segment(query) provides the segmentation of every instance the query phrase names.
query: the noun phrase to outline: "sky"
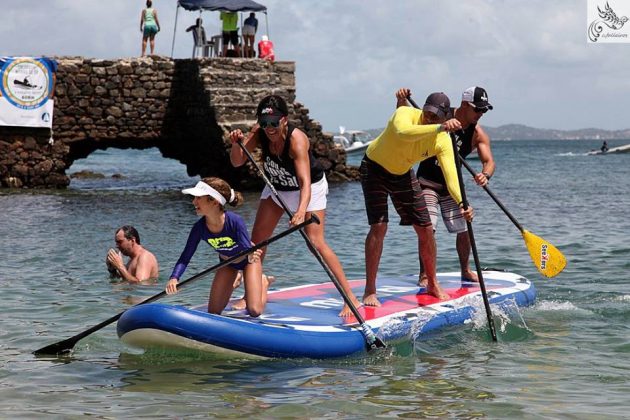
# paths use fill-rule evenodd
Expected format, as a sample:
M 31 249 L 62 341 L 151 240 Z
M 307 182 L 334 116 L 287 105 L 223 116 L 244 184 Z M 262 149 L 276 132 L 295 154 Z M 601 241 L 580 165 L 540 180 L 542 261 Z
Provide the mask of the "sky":
M 600 128 L 612 130 L 629 128 L 630 76 L 630 39 L 625 43 L 588 43 L 587 0 L 441 0 L 260 0 L 268 9 L 268 33 L 275 46 L 276 59 L 294 61 L 296 65 L 297 100 L 309 108 L 311 118 L 320 122 L 326 131 L 335 132 L 340 125 L 348 129 L 367 129 L 384 127 L 395 107 L 395 91 L 401 87 L 411 88 L 413 98 L 421 104 L 429 93 L 443 90 L 451 99 L 452 106 L 460 103 L 462 90 L 475 85 L 485 87 L 494 109 L 482 117 L 481 124 L 494 127 L 506 124 L 523 124 L 534 127 L 560 129 Z M 4 23 L 0 27 L 0 56 L 80 56 L 96 58 L 118 58 L 139 56 L 141 48 L 140 14 L 145 5 L 144 0 L 0 0 Z M 170 56 L 177 8 L 176 0 L 153 0 L 162 28 L 156 39 L 156 54 Z M 184 31 L 200 14 L 179 9 L 174 58 L 189 58 L 192 51 L 192 36 Z M 202 16 L 207 34 L 218 34 L 220 30 L 219 12 L 204 12 Z M 628 10 L 628 0 L 607 0 L 612 9 Z M 258 12 L 259 28 L 256 41 L 266 32 L 265 15 Z M 606 0 L 590 0 L 604 7 Z

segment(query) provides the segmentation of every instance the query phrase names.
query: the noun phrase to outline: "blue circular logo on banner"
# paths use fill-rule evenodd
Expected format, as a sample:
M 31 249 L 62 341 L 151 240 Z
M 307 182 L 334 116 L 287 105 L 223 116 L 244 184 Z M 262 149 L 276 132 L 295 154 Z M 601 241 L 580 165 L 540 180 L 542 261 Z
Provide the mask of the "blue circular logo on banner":
M 0 90 L 3 96 L 14 106 L 23 109 L 35 109 L 44 105 L 49 98 L 51 87 L 52 73 L 48 67 L 40 61 L 29 58 L 17 58 L 6 62 L 2 69 L 2 82 L 0 85 Z

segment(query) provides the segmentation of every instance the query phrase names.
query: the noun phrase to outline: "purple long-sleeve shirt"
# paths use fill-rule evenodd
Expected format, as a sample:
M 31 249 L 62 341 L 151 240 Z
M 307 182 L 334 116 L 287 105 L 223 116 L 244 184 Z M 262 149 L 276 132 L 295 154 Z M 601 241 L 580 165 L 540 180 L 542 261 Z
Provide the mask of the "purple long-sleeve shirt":
M 193 226 L 190 233 L 185 247 L 174 268 L 170 278 L 180 279 L 195 252 L 200 241 L 206 242 L 222 256 L 228 258 L 233 256 L 247 249 L 251 248 L 252 244 L 243 219 L 237 214 L 226 210 L 225 215 L 225 222 L 222 231 L 218 233 L 213 233 L 208 230 L 205 221 L 205 216 L 200 218 Z M 241 270 L 247 265 L 247 257 L 244 260 L 237 263 L 229 264 L 235 268 Z

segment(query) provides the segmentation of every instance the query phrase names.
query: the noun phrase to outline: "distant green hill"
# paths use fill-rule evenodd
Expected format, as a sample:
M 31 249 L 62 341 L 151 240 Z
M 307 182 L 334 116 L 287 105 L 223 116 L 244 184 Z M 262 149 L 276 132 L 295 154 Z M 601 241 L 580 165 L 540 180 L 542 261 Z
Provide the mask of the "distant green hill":
M 539 129 L 519 124 L 510 124 L 497 127 L 491 127 L 482 125 L 484 129 L 493 140 L 579 140 L 583 139 L 602 140 L 625 139 L 630 139 L 630 129 L 620 130 L 607 130 L 592 128 L 588 128 L 576 130 Z M 374 137 L 379 135 L 383 129 L 370 129 L 364 130 Z

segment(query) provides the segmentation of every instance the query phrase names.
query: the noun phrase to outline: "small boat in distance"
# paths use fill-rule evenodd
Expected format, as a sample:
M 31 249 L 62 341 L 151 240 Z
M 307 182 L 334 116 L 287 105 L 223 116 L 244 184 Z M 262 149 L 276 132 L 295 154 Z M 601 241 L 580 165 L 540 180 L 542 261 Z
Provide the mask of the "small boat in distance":
M 359 130 L 345 130 L 345 127 L 341 126 L 339 128 L 339 134 L 334 135 L 333 140 L 336 145 L 344 149 L 347 154 L 362 151 L 374 140 L 367 132 Z
M 630 153 L 630 144 L 620 146 L 611 148 L 606 148 L 605 150 L 602 146 L 602 148 L 598 150 L 596 149 L 591 151 L 586 154 L 589 155 L 598 155 L 616 153 Z

